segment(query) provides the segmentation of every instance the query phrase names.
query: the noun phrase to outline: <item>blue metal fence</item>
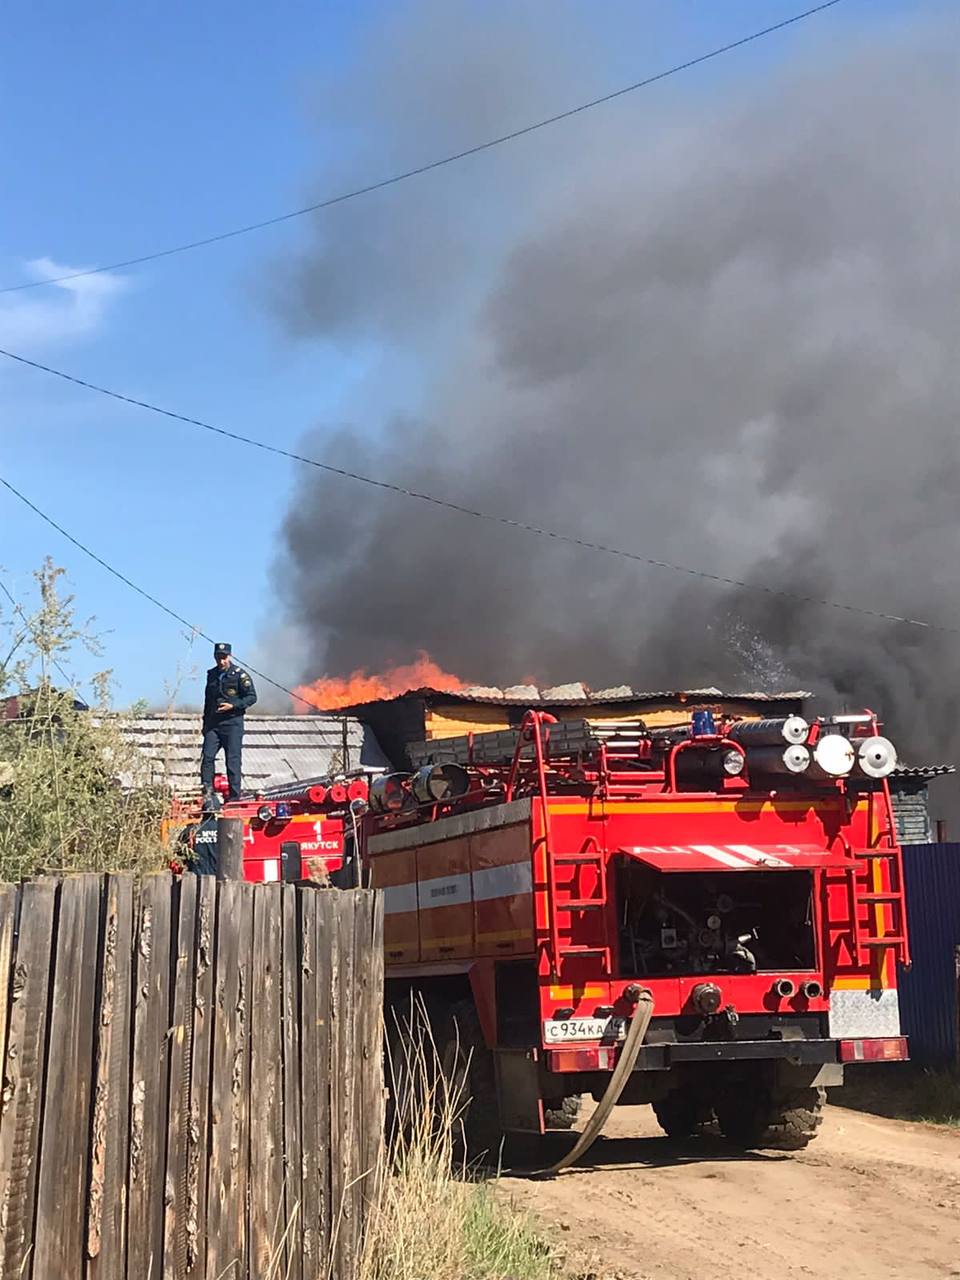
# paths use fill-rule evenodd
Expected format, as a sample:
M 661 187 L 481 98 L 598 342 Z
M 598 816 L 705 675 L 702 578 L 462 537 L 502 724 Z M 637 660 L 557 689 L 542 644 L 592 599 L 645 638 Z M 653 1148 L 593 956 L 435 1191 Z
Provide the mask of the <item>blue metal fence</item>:
M 956 1066 L 960 1060 L 960 1018 L 957 957 L 960 946 L 960 843 L 909 845 L 903 847 L 907 911 L 913 967 L 899 976 L 902 1030 L 910 1039 L 910 1058 L 919 1064 L 933 1067 Z

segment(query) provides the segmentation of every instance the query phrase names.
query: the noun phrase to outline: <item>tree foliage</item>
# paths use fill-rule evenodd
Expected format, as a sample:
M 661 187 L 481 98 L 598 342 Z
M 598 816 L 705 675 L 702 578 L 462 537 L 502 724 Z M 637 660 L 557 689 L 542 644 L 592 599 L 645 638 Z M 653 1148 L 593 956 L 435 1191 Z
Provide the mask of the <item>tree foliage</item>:
M 63 571 L 48 558 L 34 574 L 37 599 L 30 604 L 8 605 L 0 614 L 0 878 L 9 881 L 46 871 L 112 870 L 154 867 L 161 862 L 160 823 L 168 801 L 164 791 L 149 780 L 148 763 L 124 737 L 109 705 L 110 671 L 102 671 L 92 678 L 89 705 L 76 696 L 69 673 L 70 657 L 82 648 L 97 655 L 101 649 L 90 620 L 77 621 L 74 597 L 63 590 Z

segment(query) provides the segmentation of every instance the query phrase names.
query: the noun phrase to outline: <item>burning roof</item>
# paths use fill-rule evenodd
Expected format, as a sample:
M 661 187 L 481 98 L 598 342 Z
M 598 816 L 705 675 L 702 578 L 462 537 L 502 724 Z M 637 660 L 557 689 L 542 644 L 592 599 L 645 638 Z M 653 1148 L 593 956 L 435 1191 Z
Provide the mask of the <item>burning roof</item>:
M 714 687 L 685 690 L 642 691 L 623 685 L 593 691 L 581 681 L 541 689 L 531 683 L 504 687 L 468 686 L 455 690 L 427 686 L 412 688 L 388 698 L 379 698 L 338 709 L 357 715 L 365 709 L 390 703 L 418 700 L 428 703 L 443 702 L 472 704 L 490 704 L 507 708 L 593 707 L 610 704 L 641 703 L 670 703 L 680 707 L 686 703 L 707 700 L 763 704 L 778 703 L 799 704 L 813 695 L 808 691 L 762 692 L 726 692 Z
M 338 708 L 340 712 L 355 716 L 370 727 L 396 770 L 411 768 L 410 748 L 413 744 L 471 733 L 515 728 L 528 708 L 549 710 L 559 719 L 581 718 L 599 722 L 644 720 L 647 724 L 675 723 L 697 707 L 719 708 L 741 717 L 796 714 L 810 695 L 806 692 L 727 694 L 716 688 L 662 691 L 640 691 L 625 685 L 592 691 L 582 681 L 542 688 L 529 684 L 502 687 L 461 686 L 452 690 L 426 685 L 382 698 Z

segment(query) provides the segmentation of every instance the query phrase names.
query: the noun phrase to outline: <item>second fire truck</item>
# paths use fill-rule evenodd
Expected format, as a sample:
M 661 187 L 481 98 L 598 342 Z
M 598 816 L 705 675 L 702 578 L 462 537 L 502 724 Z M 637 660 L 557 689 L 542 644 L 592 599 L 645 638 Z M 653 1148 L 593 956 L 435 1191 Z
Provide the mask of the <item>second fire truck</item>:
M 667 1134 L 689 1137 L 709 1123 L 740 1147 L 802 1148 L 817 1132 L 826 1088 L 841 1083 L 844 1063 L 907 1057 L 898 1015 L 897 966 L 909 962 L 902 870 L 887 780 L 897 756 L 871 712 L 817 718 L 735 719 L 718 708 L 679 713 L 670 726 L 560 721 L 531 709 L 518 729 L 431 741 L 411 749 L 419 769 L 374 780 L 361 836 L 362 878 L 384 892 L 387 999 L 399 1011 L 415 996 L 426 1005 L 445 1066 L 463 1080 L 466 1103 L 462 1124 L 470 1154 L 495 1153 L 507 1137 L 571 1124 L 581 1094 L 598 1100 L 594 1132 L 614 1103 L 650 1103 Z

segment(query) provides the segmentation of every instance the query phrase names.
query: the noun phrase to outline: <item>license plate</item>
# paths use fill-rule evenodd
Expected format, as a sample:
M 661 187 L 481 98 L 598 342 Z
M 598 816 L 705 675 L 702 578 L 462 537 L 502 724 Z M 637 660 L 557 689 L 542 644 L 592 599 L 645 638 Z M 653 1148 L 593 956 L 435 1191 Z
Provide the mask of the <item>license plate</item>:
M 616 1017 L 608 1018 L 575 1018 L 564 1020 L 545 1020 L 544 1025 L 544 1038 L 546 1043 L 612 1040 L 622 1040 L 626 1033 L 626 1019 Z

